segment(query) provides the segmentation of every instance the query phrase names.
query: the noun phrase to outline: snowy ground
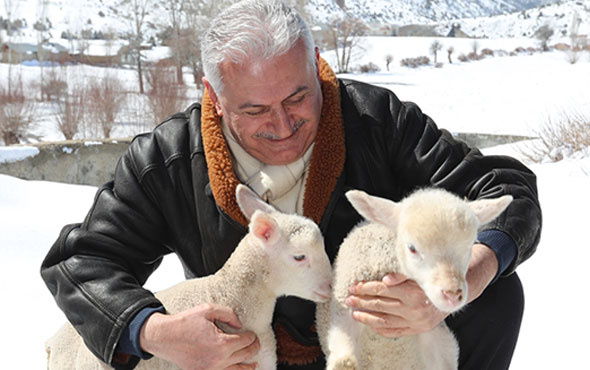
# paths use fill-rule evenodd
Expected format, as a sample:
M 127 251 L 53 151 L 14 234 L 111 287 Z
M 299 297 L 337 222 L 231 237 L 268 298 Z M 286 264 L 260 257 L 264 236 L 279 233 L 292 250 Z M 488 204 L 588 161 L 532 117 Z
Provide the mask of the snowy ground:
M 534 134 L 536 127 L 550 116 L 573 110 L 586 114 L 590 113 L 590 65 L 587 54 L 578 64 L 569 65 L 563 53 L 552 53 L 491 58 L 476 62 L 444 64 L 443 68 L 424 67 L 414 70 L 399 67 L 399 59 L 408 56 L 428 55 L 429 39 L 397 39 L 373 38 L 365 46 L 365 59 L 382 65 L 382 73 L 349 76 L 383 85 L 394 90 L 401 99 L 414 101 L 442 127 L 455 131 L 521 134 Z M 541 369 L 574 369 L 587 368 L 584 354 L 590 329 L 584 292 L 588 278 L 585 274 L 590 256 L 584 229 L 589 226 L 585 215 L 590 207 L 590 157 L 578 157 L 556 163 L 528 164 L 538 174 L 541 203 L 544 213 L 544 231 L 537 253 L 518 270 L 525 287 L 526 305 L 524 321 L 512 368 L 516 370 Z M 0 309 L 3 334 L 0 339 L 1 369 L 40 369 L 45 367 L 44 341 L 60 326 L 64 319 L 40 278 L 38 271 L 43 258 L 64 224 L 83 220 L 93 200 L 95 188 L 45 182 L 25 181 L 0 174 L 0 288 L 4 295 Z M 157 290 L 182 279 L 181 267 L 175 258 L 168 258 L 148 283 L 151 289 Z M 520 155 L 513 145 L 485 149 L 486 153 Z M 527 40 L 487 40 L 510 50 Z M 388 74 L 385 70 L 383 57 L 390 49 L 395 59 L 394 66 Z M 13 151 L 0 149 L 0 160 L 16 155 Z M 49 138 L 59 136 L 48 126 L 43 129 Z M 26 76 L 34 76 L 37 71 L 30 69 Z M 456 50 L 470 46 L 456 44 Z M 485 47 L 486 41 L 482 40 L 480 47 Z

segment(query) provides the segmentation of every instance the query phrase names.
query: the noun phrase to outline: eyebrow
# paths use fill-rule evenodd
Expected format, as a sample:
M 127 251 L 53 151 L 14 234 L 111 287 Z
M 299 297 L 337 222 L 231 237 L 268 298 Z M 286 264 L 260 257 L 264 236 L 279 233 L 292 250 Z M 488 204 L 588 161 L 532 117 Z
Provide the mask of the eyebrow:
M 266 105 L 260 104 L 255 104 L 247 102 L 243 104 L 238 107 L 239 109 L 254 108 L 266 107 Z M 299 86 L 293 93 L 286 97 L 283 101 L 287 100 L 298 94 L 303 91 L 310 89 L 306 86 Z

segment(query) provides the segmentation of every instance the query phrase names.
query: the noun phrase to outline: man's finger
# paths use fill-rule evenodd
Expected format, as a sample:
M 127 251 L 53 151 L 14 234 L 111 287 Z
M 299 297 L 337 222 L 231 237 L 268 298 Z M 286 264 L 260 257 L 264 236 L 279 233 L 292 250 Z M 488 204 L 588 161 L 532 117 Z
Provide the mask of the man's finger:
M 353 311 L 352 315 L 355 320 L 364 324 L 372 328 L 396 328 L 407 327 L 407 323 L 406 320 L 398 316 L 372 312 L 357 311 Z
M 355 284 L 350 287 L 349 292 L 354 295 L 377 296 L 389 296 L 388 291 L 388 287 L 380 281 L 369 281 L 367 282 L 360 282 Z
M 237 350 L 230 356 L 229 361 L 232 364 L 242 363 L 250 360 L 259 352 L 260 348 L 260 343 L 258 339 L 253 332 L 247 332 L 254 335 L 254 341 L 248 342 L 250 339 L 248 337 L 244 343 L 248 343 L 246 345 L 241 347 Z M 245 332 L 241 334 L 246 334 Z
M 345 302 L 350 308 L 366 311 L 381 312 L 383 313 L 396 314 L 402 306 L 401 301 L 396 299 L 391 299 L 386 297 L 366 296 L 350 296 L 346 298 Z
M 236 329 L 241 329 L 242 325 L 237 316 L 231 308 L 223 306 L 218 305 L 214 305 L 210 304 L 206 318 L 211 321 L 218 321 L 223 322 Z

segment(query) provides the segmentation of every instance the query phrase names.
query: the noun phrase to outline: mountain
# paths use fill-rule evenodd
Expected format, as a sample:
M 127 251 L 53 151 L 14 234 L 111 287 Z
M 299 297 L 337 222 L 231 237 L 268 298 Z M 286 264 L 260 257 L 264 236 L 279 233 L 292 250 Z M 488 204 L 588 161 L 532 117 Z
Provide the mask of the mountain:
M 557 36 L 567 34 L 574 14 L 578 14 L 581 20 L 580 34 L 590 22 L 590 0 L 572 0 L 566 1 L 546 0 L 353 0 L 307 0 L 306 11 L 312 15 L 314 23 L 326 23 L 334 16 L 344 14 L 345 10 L 364 20 L 366 24 L 397 25 L 423 24 L 432 26 L 442 35 L 446 35 L 452 24 L 461 24 L 463 32 L 476 37 L 530 37 L 541 25 L 548 24 L 555 28 Z M 116 0 L 4 0 L 4 6 L 0 8 L 0 25 L 4 26 L 10 9 L 12 22 L 16 21 L 22 26 L 13 34 L 22 40 L 36 40 L 38 32 L 33 28 L 38 19 L 44 19 L 47 26 L 46 36 L 56 41 L 66 34 L 80 35 L 82 33 L 96 37 L 115 31 L 120 37 L 130 27 L 129 22 L 114 15 L 113 6 Z M 152 37 L 157 41 L 157 35 L 162 29 L 168 18 L 161 6 L 150 10 L 150 25 L 146 31 L 146 40 Z M 6 40 L 6 32 L 3 28 L 0 32 L 0 38 Z
M 308 9 L 321 21 L 325 21 L 333 16 L 347 11 L 367 21 L 401 25 L 414 24 L 430 24 L 434 22 L 456 19 L 482 17 L 517 12 L 557 2 L 557 0 L 481 0 L 477 1 L 469 0 L 337 0 L 311 0 Z
M 554 31 L 554 38 L 569 37 L 572 31 L 572 24 L 577 23 L 579 27 L 576 33 L 580 35 L 590 35 L 590 0 L 578 0 L 549 4 L 513 13 L 475 18 L 468 18 L 448 21 L 438 22 L 435 30 L 440 34 L 446 35 L 453 24 L 460 25 L 462 31 L 472 37 L 485 38 L 514 37 L 534 37 L 536 31 L 541 27 L 546 25 Z

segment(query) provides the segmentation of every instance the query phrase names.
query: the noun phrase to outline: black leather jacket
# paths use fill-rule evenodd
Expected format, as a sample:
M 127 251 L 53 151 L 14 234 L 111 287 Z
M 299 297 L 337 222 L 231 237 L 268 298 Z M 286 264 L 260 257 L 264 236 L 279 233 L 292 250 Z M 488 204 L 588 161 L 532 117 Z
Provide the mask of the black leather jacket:
M 176 253 L 183 264 L 187 278 L 211 274 L 221 267 L 247 230 L 220 209 L 212 195 L 200 129 L 200 104 L 194 104 L 186 112 L 173 116 L 150 133 L 138 136 L 119 161 L 114 180 L 99 188 L 94 204 L 83 223 L 65 226 L 41 266 L 42 276 L 60 307 L 84 338 L 87 345 L 96 356 L 109 364 L 122 331 L 140 309 L 161 304 L 142 285 L 167 253 Z M 449 133 L 440 129 L 412 103 L 401 103 L 391 91 L 358 82 L 341 80 L 340 87 L 343 122 L 345 128 L 346 158 L 343 170 L 320 223 L 330 258 L 334 258 L 340 243 L 348 232 L 360 219 L 343 195 L 349 188 L 362 189 L 372 194 L 398 200 L 416 188 L 431 185 L 445 188 L 470 199 L 511 194 L 516 198 L 503 215 L 485 228 L 502 230 L 513 239 L 518 249 L 517 258 L 504 274 L 510 274 L 517 265 L 533 254 L 540 237 L 541 217 L 534 174 L 518 161 L 507 157 L 481 155 L 479 151 L 453 139 Z M 283 298 L 277 305 L 275 320 L 282 322 L 300 343 L 317 344 L 316 336 L 307 330 L 313 321 L 314 304 L 294 298 Z

